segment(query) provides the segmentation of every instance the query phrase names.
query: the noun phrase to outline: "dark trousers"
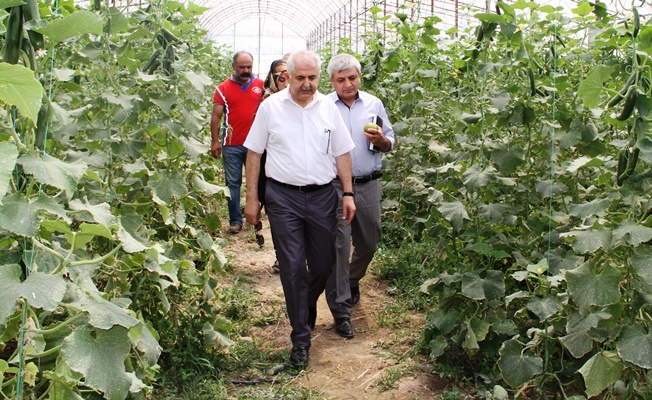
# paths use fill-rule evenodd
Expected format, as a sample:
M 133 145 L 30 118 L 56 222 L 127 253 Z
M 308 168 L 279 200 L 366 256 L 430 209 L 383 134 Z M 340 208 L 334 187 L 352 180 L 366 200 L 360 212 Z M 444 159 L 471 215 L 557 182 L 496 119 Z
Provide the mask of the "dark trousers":
M 283 187 L 269 180 L 266 187 L 266 210 L 269 220 L 274 244 L 279 262 L 280 276 L 286 302 L 287 313 L 292 327 L 291 339 L 294 347 L 303 347 L 310 346 L 310 329 L 308 325 L 308 305 L 315 305 L 325 286 L 335 260 L 335 244 L 337 228 L 337 215 L 338 197 L 334 187 L 330 185 L 314 192 L 306 193 Z

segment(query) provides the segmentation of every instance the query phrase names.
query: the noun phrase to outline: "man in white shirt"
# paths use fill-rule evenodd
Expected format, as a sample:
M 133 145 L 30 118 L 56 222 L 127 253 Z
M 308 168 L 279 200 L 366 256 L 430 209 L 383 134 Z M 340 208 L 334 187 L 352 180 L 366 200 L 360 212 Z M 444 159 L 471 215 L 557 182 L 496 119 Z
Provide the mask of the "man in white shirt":
M 327 68 L 331 83 L 335 91 L 327 95 L 337 106 L 355 144 L 355 148 L 351 153 L 354 191 L 356 195 L 356 219 L 350 224 L 338 223 L 338 235 L 336 245 L 336 265 L 326 287 L 326 296 L 328 304 L 335 321 L 335 332 L 346 339 L 354 336 L 354 330 L 350 322 L 351 310 L 360 300 L 359 282 L 364 276 L 377 248 L 380 237 L 381 219 L 381 185 L 378 179 L 381 175 L 382 163 L 380 153 L 391 151 L 395 142 L 394 133 L 385 109 L 380 99 L 368 93 L 359 90 L 361 70 L 360 62 L 350 54 L 338 54 L 331 59 Z M 338 194 L 342 194 L 342 187 L 346 182 L 342 180 L 334 182 Z M 383 124 L 379 128 L 365 129 L 366 125 L 374 120 L 378 125 Z M 351 241 L 354 248 L 351 255 Z
M 292 330 L 291 337 L 293 348 L 289 359 L 294 366 L 303 367 L 308 364 L 311 333 L 317 315 L 309 310 L 316 310 L 317 300 L 323 291 L 335 261 L 335 246 L 339 197 L 331 181 L 339 174 L 343 184 L 342 217 L 350 224 L 355 214 L 355 204 L 353 199 L 350 151 L 354 149 L 354 144 L 335 104 L 317 91 L 321 66 L 320 58 L 315 52 L 301 51 L 292 54 L 287 62 L 289 87 L 271 96 L 261 104 L 244 146 L 248 149 L 246 169 L 247 193 L 245 215 L 248 222 L 254 226 L 261 219 L 257 188 L 261 153 L 267 149 L 266 173 L 267 179 L 265 198 L 266 209 L 279 262 L 280 275 Z

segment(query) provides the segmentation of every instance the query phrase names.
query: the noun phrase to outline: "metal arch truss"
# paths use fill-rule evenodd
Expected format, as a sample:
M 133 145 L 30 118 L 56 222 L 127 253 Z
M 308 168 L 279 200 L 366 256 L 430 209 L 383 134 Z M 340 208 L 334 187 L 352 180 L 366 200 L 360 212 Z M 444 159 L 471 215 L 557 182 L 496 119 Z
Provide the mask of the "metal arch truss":
M 348 4 L 344 5 L 338 12 L 332 15 L 311 32 L 307 38 L 308 48 L 319 49 L 326 47 L 327 43 L 336 44 L 340 38 L 350 38 L 352 49 L 358 52 L 364 48 L 364 36 L 373 29 L 380 30 L 385 36 L 386 32 L 386 21 L 381 21 L 374 27 L 370 10 L 375 6 L 380 8 L 379 17 L 393 15 L 398 12 L 406 14 L 413 20 L 420 20 L 435 15 L 443 20 L 439 27 L 448 28 L 454 27 L 463 29 L 467 26 L 472 15 L 482 10 L 488 11 L 490 0 L 418 0 L 414 1 L 396 0 L 349 0 Z
M 337 12 L 348 0 L 303 0 L 299 1 L 279 0 L 232 1 L 222 0 L 195 0 L 196 5 L 211 8 L 200 17 L 200 23 L 208 32 L 210 36 L 219 34 L 238 22 L 251 17 L 262 17 L 274 19 L 304 39 L 324 21 Z

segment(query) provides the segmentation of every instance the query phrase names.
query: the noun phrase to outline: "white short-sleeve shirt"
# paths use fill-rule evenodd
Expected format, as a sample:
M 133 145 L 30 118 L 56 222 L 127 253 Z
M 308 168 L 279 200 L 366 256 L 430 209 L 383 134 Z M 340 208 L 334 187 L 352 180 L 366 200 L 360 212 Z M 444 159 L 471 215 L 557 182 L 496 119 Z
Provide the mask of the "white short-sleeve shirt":
M 265 169 L 267 177 L 289 184 L 300 186 L 316 184 L 320 185 L 328 183 L 337 176 L 335 158 L 353 150 L 355 146 L 337 107 L 334 102 L 321 93 L 316 93 L 312 102 L 304 107 L 299 106 L 292 99 L 287 88 L 266 99 L 259 107 L 251 129 L 244 144 L 246 148 L 260 154 L 267 149 L 267 158 Z

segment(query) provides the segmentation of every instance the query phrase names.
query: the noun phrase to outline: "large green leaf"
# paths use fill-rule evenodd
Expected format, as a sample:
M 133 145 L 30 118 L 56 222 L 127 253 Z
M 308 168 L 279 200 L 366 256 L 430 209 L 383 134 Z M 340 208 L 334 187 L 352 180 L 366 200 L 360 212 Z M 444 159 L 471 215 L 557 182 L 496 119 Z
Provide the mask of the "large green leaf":
M 652 285 L 652 247 L 648 245 L 644 245 L 637 248 L 634 255 L 629 259 L 636 272 L 639 278 L 646 282 L 648 285 Z
M 468 214 L 464 206 L 461 202 L 442 202 L 437 209 L 443 215 L 446 220 L 448 220 L 456 231 L 460 231 L 462 228 L 464 219 L 470 219 Z
M 52 41 L 56 43 L 63 41 L 69 38 L 85 34 L 90 34 L 101 35 L 103 28 L 103 21 L 100 15 L 87 11 L 77 11 L 63 18 L 54 20 L 43 27 L 33 29 L 47 36 Z
M 0 198 L 6 194 L 10 186 L 11 176 L 14 170 L 16 161 L 18 156 L 18 152 L 16 147 L 13 143 L 7 142 L 0 142 Z
M 652 333 L 646 333 L 641 326 L 636 325 L 634 326 L 625 326 L 617 342 L 617 351 L 621 358 L 625 361 L 646 369 L 652 369 Z
M 480 170 L 480 167 L 476 164 L 464 172 L 463 176 L 464 180 L 464 184 L 470 191 L 474 191 L 487 185 L 491 181 L 492 177 L 496 175 L 496 170 L 491 165 L 483 170 Z
M 534 313 L 539 319 L 542 322 L 554 315 L 562 309 L 562 304 L 556 297 L 552 296 L 548 296 L 544 298 L 533 298 L 529 300 L 527 305 L 527 309 Z
M 20 280 L 22 273 L 20 265 L 10 264 L 0 266 L 0 326 L 5 324 L 6 320 L 14 311 L 18 299 L 23 298 L 30 306 L 48 311 L 53 311 L 61 301 L 66 291 L 66 284 L 64 280 L 61 276 L 54 276 L 39 272 L 31 273 L 23 283 Z
M 210 87 L 212 84 L 212 79 L 206 73 L 202 71 L 198 73 L 191 71 L 184 71 L 183 75 L 192 85 L 198 92 L 203 92 L 206 87 Z
M 515 340 L 508 340 L 501 345 L 500 353 L 500 357 L 498 361 L 498 365 L 501 371 L 501 375 L 504 381 L 513 388 L 517 387 L 527 382 L 535 376 L 543 371 L 543 361 L 540 357 L 528 355 L 522 351 L 522 346 Z
M 229 192 L 227 186 L 221 186 L 215 185 L 205 181 L 202 177 L 195 175 L 192 181 L 194 188 L 204 193 L 209 195 L 213 195 L 221 193 L 225 196 L 229 196 Z
M 89 314 L 89 324 L 97 329 L 108 330 L 117 325 L 128 329 L 141 322 L 130 315 L 128 311 L 113 303 L 99 296 L 98 294 L 88 292 L 85 297 L 81 299 L 79 303 L 76 303 L 79 308 Z
M 60 217 L 65 221 L 69 220 L 62 205 L 56 202 L 54 198 L 44 195 L 40 195 L 38 199 L 31 201 L 17 193 L 4 197 L 0 206 L 0 227 L 17 235 L 28 237 L 35 237 L 40 224 L 41 218 L 39 215 L 41 210 L 54 214 Z
M 590 397 L 600 394 L 604 389 L 618 380 L 624 367 L 623 363 L 615 352 L 608 351 L 604 351 L 596 354 L 587 361 L 579 370 L 584 379 L 586 390 L 586 394 Z
M 584 313 L 588 311 L 591 306 L 602 306 L 614 304 L 620 300 L 620 293 L 619 286 L 621 279 L 621 273 L 610 265 L 605 265 L 601 272 L 597 273 L 591 268 L 588 262 L 575 269 L 565 272 L 565 278 L 568 284 L 571 299 L 579 306 L 580 312 Z
M 614 318 L 611 314 L 604 312 L 591 313 L 584 317 L 578 311 L 569 316 L 566 325 L 566 330 L 567 334 L 559 339 L 575 358 L 581 358 L 591 350 L 593 346 L 593 340 L 589 334 L 590 330 L 598 327 L 600 321 Z
M 446 311 L 439 309 L 427 316 L 428 317 L 427 325 L 436 327 L 443 335 L 447 335 L 451 332 L 462 322 L 461 315 L 457 310 L 452 310 Z
M 125 372 L 125 358 L 129 354 L 130 344 L 127 330 L 121 327 L 114 327 L 109 330 L 95 329 L 86 325 L 82 325 L 65 338 L 61 354 L 62 358 L 71 369 L 84 375 L 84 385 L 103 392 L 106 400 L 124 400 L 128 395 L 132 382 L 132 377 Z
M 8 105 L 16 106 L 19 111 L 36 123 L 44 92 L 43 85 L 34 77 L 34 72 L 30 69 L 18 64 L 0 63 L 0 101 Z
M 613 232 L 613 241 L 621 240 L 626 243 L 636 247 L 645 242 L 652 240 L 652 228 L 633 223 L 631 220 L 627 220 L 616 228 Z
M 462 294 L 475 300 L 494 300 L 502 298 L 504 295 L 505 289 L 504 276 L 502 271 L 490 270 L 486 272 L 486 277 L 482 278 L 476 273 L 467 273 L 463 275 L 462 284 Z
M 610 250 L 612 239 L 612 232 L 605 228 L 599 230 L 591 229 L 584 231 L 574 231 L 561 233 L 559 237 L 569 237 L 574 236 L 575 238 L 573 242 L 573 249 L 576 253 L 581 254 L 594 253 L 598 251 L 599 249 Z
M 589 216 L 598 215 L 603 215 L 609 208 L 611 204 L 611 200 L 607 199 L 597 199 L 581 204 L 571 204 L 569 214 L 581 218 L 585 218 Z
M 69 199 L 71 198 L 79 182 L 88 168 L 86 164 L 80 161 L 73 163 L 67 163 L 49 155 L 45 154 L 41 157 L 34 154 L 26 154 L 18 159 L 18 164 L 22 165 L 25 171 L 29 174 L 33 175 L 38 182 L 64 190 Z
M 187 194 L 188 191 L 184 175 L 179 171 L 160 171 L 157 175 L 150 180 L 150 184 L 154 190 L 157 198 L 161 200 L 166 204 L 172 201 L 173 197 L 181 197 Z
M 119 226 L 120 222 L 118 217 L 112 214 L 111 207 L 108 203 L 101 203 L 92 205 L 86 200 L 82 201 L 74 198 L 69 204 L 69 206 L 72 210 L 79 211 L 85 211 L 89 213 L 94 221 L 108 228 L 116 227 Z
M 600 98 L 603 88 L 604 83 L 610 76 L 613 71 L 613 68 L 607 67 L 600 65 L 596 65 L 591 73 L 580 83 L 578 93 L 585 105 L 589 108 L 596 108 L 599 106 Z

